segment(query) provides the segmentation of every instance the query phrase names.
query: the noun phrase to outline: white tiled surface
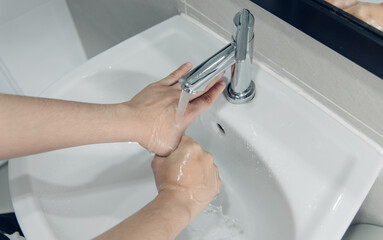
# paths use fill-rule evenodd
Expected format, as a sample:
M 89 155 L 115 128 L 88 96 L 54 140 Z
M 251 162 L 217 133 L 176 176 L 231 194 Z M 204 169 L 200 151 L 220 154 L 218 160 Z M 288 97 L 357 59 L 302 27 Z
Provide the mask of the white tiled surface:
M 29 10 L 49 1 L 50 0 L 0 0 L 0 25 L 2 25 L 5 23 L 22 15 L 29 11 Z
M 0 25 L 0 55 L 5 66 L 12 75 L 14 80 L 25 95 L 38 95 L 48 86 L 53 82 L 86 60 L 83 50 L 64 0 L 50 0 L 27 11 L 23 7 L 23 14 L 15 17 Z M 23 1 L 18 0 L 18 6 L 23 4 Z

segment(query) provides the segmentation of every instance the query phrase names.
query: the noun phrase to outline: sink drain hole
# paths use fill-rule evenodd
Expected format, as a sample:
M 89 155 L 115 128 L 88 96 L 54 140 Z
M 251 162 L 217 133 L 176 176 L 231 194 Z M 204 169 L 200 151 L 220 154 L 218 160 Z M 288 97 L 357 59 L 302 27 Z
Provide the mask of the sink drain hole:
M 225 129 L 222 127 L 223 126 L 218 123 L 217 124 L 217 128 L 219 132 L 223 135 L 225 135 Z

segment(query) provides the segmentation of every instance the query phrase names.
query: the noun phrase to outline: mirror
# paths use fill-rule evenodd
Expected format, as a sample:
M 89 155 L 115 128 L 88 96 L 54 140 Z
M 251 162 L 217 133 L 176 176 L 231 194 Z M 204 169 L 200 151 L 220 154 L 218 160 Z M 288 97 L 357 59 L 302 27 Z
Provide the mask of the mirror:
M 354 0 L 324 0 L 334 6 L 339 8 L 348 13 L 361 20 L 373 27 L 381 31 L 383 30 L 383 0 L 358 0 L 360 1 Z
M 383 80 L 383 0 L 266 0 L 251 0 L 251 1 L 320 42 L 352 61 L 379 77 Z

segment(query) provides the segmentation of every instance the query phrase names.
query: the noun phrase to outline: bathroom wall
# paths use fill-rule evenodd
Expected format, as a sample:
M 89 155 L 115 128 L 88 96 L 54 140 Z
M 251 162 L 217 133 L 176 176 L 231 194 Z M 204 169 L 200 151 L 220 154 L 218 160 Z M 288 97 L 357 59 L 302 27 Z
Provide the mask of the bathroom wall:
M 7 93 L 13 93 L 31 95 L 39 95 L 45 88 L 71 70 L 86 60 L 82 47 L 67 6 L 65 0 L 0 0 L 0 92 Z
M 17 84 L 8 70 L 8 69 L 1 59 L 0 57 L 0 93 L 13 94 L 19 94 L 22 92 L 20 88 Z
M 318 101 L 344 119 L 361 133 L 380 145 L 379 148 L 383 147 L 383 80 L 379 78 L 350 61 L 308 36 L 254 4 L 247 0 L 226 0 L 222 1 L 212 0 L 181 0 L 182 4 L 181 11 L 204 24 L 225 38 L 230 39 L 232 28 L 232 18 L 239 9 L 248 8 L 255 16 L 255 60 L 270 68 L 281 76 L 287 78 L 312 96 Z M 383 225 L 383 174 L 381 174 L 372 189 L 354 221 Z
M 87 55 L 90 58 L 124 40 L 166 19 L 179 13 L 178 5 L 180 1 L 174 0 L 144 0 L 111 0 L 107 1 L 99 0 L 67 0 L 69 7 L 77 28 Z

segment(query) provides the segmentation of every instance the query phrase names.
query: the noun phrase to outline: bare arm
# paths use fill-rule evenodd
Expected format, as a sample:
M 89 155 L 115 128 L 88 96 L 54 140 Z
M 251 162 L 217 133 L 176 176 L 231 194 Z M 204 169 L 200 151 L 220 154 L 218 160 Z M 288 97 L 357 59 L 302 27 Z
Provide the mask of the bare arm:
M 219 191 L 221 184 L 217 168 L 213 162 L 212 156 L 206 152 L 196 143 L 187 137 L 182 137 L 179 147 L 168 158 L 156 156 L 152 162 L 152 166 L 156 181 L 157 188 L 159 192 L 158 196 L 142 209 L 113 228 L 95 239 L 96 240 L 139 240 L 143 239 L 148 240 L 170 240 L 175 238 L 189 223 L 193 218 L 201 212 L 216 195 Z M 182 175 L 180 175 L 180 167 L 182 167 Z
M 81 145 L 107 142 L 130 141 L 138 142 L 147 149 L 160 155 L 168 155 L 176 148 L 185 129 L 194 119 L 212 104 L 225 87 L 221 84 L 212 85 L 204 94 L 194 96 L 187 110 L 184 121 L 180 123 L 176 123 L 175 117 L 177 105 L 181 90 L 178 83 L 178 79 L 191 69 L 191 64 L 184 64 L 169 76 L 155 83 L 151 84 L 129 101 L 124 103 L 116 104 L 96 104 L 17 96 L 0 94 L 0 160 L 58 149 Z
M 159 193 L 155 199 L 138 212 L 98 238 L 111 240 L 124 239 L 172 239 L 200 212 L 204 209 L 217 193 L 220 185 L 218 171 L 212 161 L 212 157 L 201 149 L 198 145 L 182 135 L 187 126 L 213 103 L 225 87 L 225 83 L 217 83 L 220 76 L 209 86 L 206 92 L 193 96 L 182 122 L 177 122 L 175 116 L 181 90 L 177 80 L 192 68 L 190 64 L 184 64 L 169 76 L 155 83 L 151 84 L 129 101 L 124 103 L 107 105 L 55 100 L 51 99 L 24 97 L 0 94 L 0 159 L 4 159 L 62 148 L 95 143 L 123 141 L 136 141 L 149 150 L 157 154 L 152 164 Z M 191 161 L 183 167 L 183 178 L 177 179 L 179 170 L 185 156 L 189 156 Z
M 150 240 L 168 240 L 173 239 L 187 226 L 191 219 L 188 206 L 182 203 L 186 200 L 177 192 L 170 191 L 161 193 L 152 201 L 139 211 L 125 220 L 115 227 L 94 239 L 97 240 L 143 240 L 141 239 Z
M 114 128 L 116 121 L 115 111 L 116 105 L 103 105 L 84 103 L 38 98 L 14 96 L 10 95 L 0 95 L 0 159 L 4 159 L 62 148 L 95 143 L 117 141 Z M 128 117 L 126 125 L 132 125 L 133 123 Z M 127 135 L 127 140 L 131 137 Z

